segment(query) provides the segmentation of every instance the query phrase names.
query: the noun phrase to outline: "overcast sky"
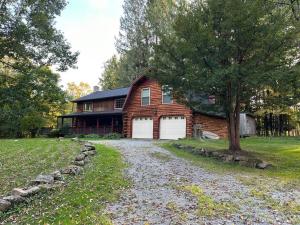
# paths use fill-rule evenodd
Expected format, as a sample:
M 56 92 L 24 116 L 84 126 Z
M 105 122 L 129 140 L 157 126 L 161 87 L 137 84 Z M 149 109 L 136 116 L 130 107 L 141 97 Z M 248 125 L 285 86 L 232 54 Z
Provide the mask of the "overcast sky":
M 77 83 L 81 81 L 87 82 L 92 86 L 96 85 L 103 70 L 103 63 L 112 56 L 116 52 L 114 44 L 119 31 L 119 22 L 122 12 L 122 6 L 123 0 L 69 0 L 69 3 L 62 13 L 61 17 L 57 18 L 57 26 L 64 34 L 66 38 L 70 43 L 74 51 L 79 51 L 80 55 L 78 59 L 78 69 L 71 69 L 61 74 L 62 84 L 64 85 L 69 82 L 73 81 Z

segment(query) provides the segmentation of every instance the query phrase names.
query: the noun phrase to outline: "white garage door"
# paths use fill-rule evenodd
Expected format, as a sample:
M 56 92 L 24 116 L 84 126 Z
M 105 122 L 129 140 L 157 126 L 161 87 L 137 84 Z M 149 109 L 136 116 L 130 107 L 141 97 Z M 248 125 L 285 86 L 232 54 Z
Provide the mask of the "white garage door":
M 186 118 L 181 116 L 175 116 L 169 117 L 170 116 L 165 116 L 160 118 L 160 139 L 171 139 L 175 140 L 181 138 L 185 138 L 186 136 Z
M 153 139 L 153 122 L 152 118 L 148 117 L 139 117 L 133 119 L 132 130 L 132 138 L 140 138 L 149 139 Z

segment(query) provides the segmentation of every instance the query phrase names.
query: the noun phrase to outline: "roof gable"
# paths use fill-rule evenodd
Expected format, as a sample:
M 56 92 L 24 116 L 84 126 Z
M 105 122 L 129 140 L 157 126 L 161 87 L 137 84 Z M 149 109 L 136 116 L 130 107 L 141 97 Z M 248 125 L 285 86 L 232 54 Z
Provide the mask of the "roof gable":
M 104 91 L 97 91 L 85 96 L 81 97 L 77 99 L 73 100 L 73 102 L 80 102 L 85 101 L 98 100 L 102 99 L 118 97 L 127 96 L 128 93 L 130 88 L 128 87 L 124 88 L 122 88 L 110 90 Z
M 127 105 L 131 94 L 134 87 L 135 86 L 139 84 L 141 82 L 147 79 L 148 79 L 145 75 L 141 75 L 141 76 L 137 78 L 137 79 L 133 81 L 128 91 L 128 94 L 125 100 L 125 102 L 123 108 L 126 108 Z

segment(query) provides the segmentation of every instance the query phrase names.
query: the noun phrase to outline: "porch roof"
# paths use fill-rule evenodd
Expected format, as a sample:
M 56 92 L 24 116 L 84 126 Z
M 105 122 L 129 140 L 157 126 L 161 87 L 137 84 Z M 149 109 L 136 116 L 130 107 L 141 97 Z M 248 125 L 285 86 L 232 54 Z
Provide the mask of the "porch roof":
M 93 116 L 110 115 L 122 115 L 122 111 L 120 110 L 115 110 L 113 111 L 96 112 L 76 112 L 60 116 L 58 117 L 64 118 L 81 117 L 89 116 Z

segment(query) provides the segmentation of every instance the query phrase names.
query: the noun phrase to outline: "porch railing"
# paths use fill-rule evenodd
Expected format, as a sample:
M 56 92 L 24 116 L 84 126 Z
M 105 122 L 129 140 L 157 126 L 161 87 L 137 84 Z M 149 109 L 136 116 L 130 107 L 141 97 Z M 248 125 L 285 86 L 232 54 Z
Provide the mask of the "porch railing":
M 85 135 L 90 134 L 94 134 L 103 135 L 111 133 L 122 133 L 122 128 L 120 127 L 114 127 L 114 129 L 113 130 L 111 126 L 102 126 L 98 128 L 90 127 L 83 128 L 81 127 L 70 127 L 65 129 L 64 132 L 67 135 L 74 135 L 72 134 L 78 135 L 82 134 Z

